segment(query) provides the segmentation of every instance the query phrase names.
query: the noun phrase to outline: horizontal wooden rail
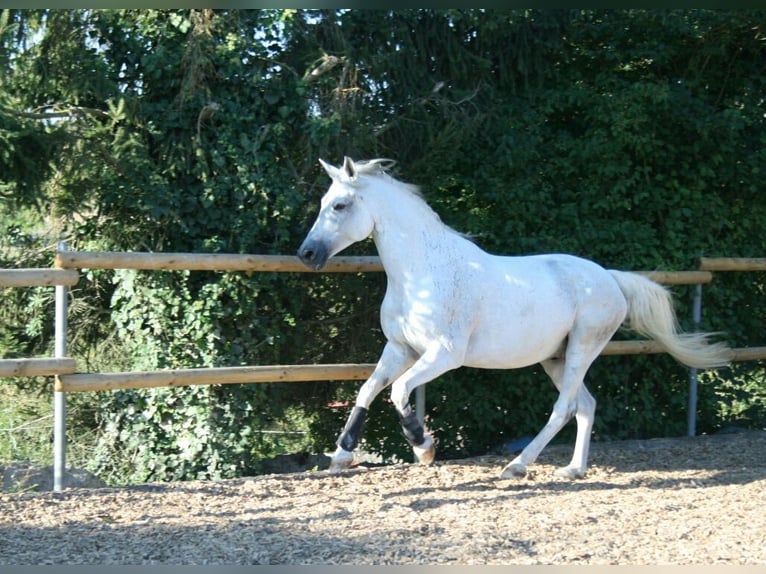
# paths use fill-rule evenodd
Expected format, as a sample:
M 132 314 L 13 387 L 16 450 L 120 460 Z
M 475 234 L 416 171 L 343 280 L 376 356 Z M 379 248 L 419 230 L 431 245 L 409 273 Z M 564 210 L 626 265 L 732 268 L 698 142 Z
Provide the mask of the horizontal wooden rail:
M 156 371 L 61 375 L 54 386 L 56 391 L 70 392 L 140 388 L 170 387 L 215 384 L 282 382 L 305 382 L 329 380 L 365 380 L 374 368 L 374 364 L 325 364 L 323 365 L 289 365 L 183 369 Z
M 271 272 L 317 272 L 302 263 L 297 256 L 242 254 L 177 253 L 126 252 L 65 252 L 56 253 L 55 263 L 57 267 L 68 269 L 125 269 L 148 270 L 192 270 Z M 378 256 L 339 256 L 330 260 L 321 272 L 380 272 L 384 270 Z M 704 271 L 640 271 L 639 273 L 665 284 L 688 284 L 709 283 L 712 279 L 712 273 Z
M 317 272 L 302 263 L 298 257 L 281 255 L 182 253 L 112 252 L 57 252 L 54 265 L 61 268 L 72 269 L 86 268 L 91 269 L 181 270 L 242 271 L 257 272 Z M 331 259 L 321 272 L 367 272 L 384 271 L 378 256 L 341 256 Z
M 649 354 L 657 354 L 665 352 L 664 348 L 658 343 L 654 341 L 644 340 L 639 341 L 610 341 L 601 353 L 602 356 L 628 355 Z
M 664 353 L 665 351 L 660 344 L 654 341 L 611 341 L 600 355 L 604 356 L 650 354 L 655 354 Z M 731 348 L 731 360 L 735 362 L 738 361 L 746 361 L 766 359 L 766 347 L 741 347 L 741 348 Z
M 74 269 L 0 269 L 0 287 L 24 287 L 43 286 L 64 285 L 71 286 L 77 284 L 79 277 L 79 272 Z
M 602 356 L 650 354 L 655 354 L 664 353 L 665 351 L 660 344 L 654 341 L 611 341 L 601 353 Z M 746 361 L 766 359 L 766 347 L 743 347 L 731 349 L 731 361 Z
M 766 271 L 766 258 L 711 258 L 701 257 L 698 262 L 698 269 L 706 271 Z
M 346 380 L 364 380 L 371 374 L 375 364 L 322 364 L 318 365 L 285 365 L 182 369 L 153 371 L 82 374 L 63 374 L 56 379 L 55 390 L 65 392 L 99 391 L 138 388 L 175 387 L 214 384 L 258 383 L 279 382 L 304 382 Z M 655 341 L 611 341 L 601 354 L 605 356 L 648 354 L 664 353 L 664 349 Z M 733 349 L 733 360 L 738 361 L 754 360 L 766 358 L 766 347 Z
M 663 284 L 672 285 L 701 284 L 711 283 L 714 275 L 708 271 L 638 271 L 637 273 L 646 276 L 655 281 Z
M 76 372 L 76 361 L 72 358 L 27 358 L 23 359 L 0 359 L 0 377 L 13 377 L 44 376 L 62 374 L 70 374 Z
M 766 359 L 766 347 L 754 347 L 736 348 L 732 349 L 732 361 L 746 361 Z

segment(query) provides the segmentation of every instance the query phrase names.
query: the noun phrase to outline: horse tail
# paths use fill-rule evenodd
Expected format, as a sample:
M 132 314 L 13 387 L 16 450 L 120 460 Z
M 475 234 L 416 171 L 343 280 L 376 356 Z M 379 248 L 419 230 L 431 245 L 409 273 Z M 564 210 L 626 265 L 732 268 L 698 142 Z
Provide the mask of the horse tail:
M 710 343 L 710 337 L 718 333 L 680 333 L 673 305 L 672 294 L 668 289 L 644 276 L 634 273 L 611 270 L 610 272 L 616 280 L 628 303 L 627 326 L 633 331 L 655 340 L 674 358 L 685 365 L 703 369 L 724 366 L 732 360 L 731 349 L 722 342 Z

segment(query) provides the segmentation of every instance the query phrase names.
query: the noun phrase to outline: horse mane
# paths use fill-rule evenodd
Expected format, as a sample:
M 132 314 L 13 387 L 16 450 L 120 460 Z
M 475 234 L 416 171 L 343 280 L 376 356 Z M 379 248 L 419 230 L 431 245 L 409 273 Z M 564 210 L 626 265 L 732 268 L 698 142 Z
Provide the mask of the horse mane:
M 353 162 L 358 175 L 377 176 L 382 176 L 391 180 L 401 189 L 405 192 L 418 199 L 437 222 L 449 231 L 458 235 L 474 243 L 474 237 L 470 234 L 460 232 L 454 229 L 443 222 L 440 216 L 428 203 L 422 193 L 419 186 L 401 181 L 390 175 L 387 171 L 395 166 L 397 161 L 385 158 L 370 159 Z
M 406 191 L 425 202 L 425 200 L 419 186 L 400 181 L 387 172 L 397 164 L 396 160 L 384 158 L 379 158 L 368 160 L 360 160 L 353 163 L 358 175 L 379 176 L 385 176 L 389 178 Z

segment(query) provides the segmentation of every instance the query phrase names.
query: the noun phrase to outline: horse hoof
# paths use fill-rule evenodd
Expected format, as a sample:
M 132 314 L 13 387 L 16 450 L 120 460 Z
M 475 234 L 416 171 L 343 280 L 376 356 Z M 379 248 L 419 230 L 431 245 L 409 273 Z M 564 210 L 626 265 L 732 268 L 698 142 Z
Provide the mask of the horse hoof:
M 424 438 L 424 442 L 418 446 L 413 446 L 413 450 L 420 464 L 429 465 L 435 460 L 435 447 L 434 442 L 431 436 L 425 433 Z
M 518 479 L 523 478 L 527 475 L 527 470 L 525 465 L 518 463 L 509 463 L 503 470 L 500 476 L 501 479 Z
M 585 471 L 576 467 L 568 466 L 557 469 L 554 473 L 555 477 L 570 479 L 570 480 L 581 479 L 585 477 Z
M 353 453 L 343 450 L 339 448 L 332 456 L 328 472 L 331 474 L 337 474 L 345 470 L 350 467 L 353 461 Z

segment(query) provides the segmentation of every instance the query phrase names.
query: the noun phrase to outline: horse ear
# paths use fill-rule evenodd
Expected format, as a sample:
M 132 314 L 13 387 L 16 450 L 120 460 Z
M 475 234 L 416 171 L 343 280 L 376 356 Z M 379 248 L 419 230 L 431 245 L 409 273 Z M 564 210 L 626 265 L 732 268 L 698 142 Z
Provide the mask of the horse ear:
M 357 170 L 353 161 L 349 156 L 345 156 L 343 165 L 341 169 L 350 182 L 356 180 Z
M 320 164 L 329 176 L 334 180 L 339 178 L 340 174 L 340 170 L 324 161 L 323 159 L 319 158 L 318 160 Z

